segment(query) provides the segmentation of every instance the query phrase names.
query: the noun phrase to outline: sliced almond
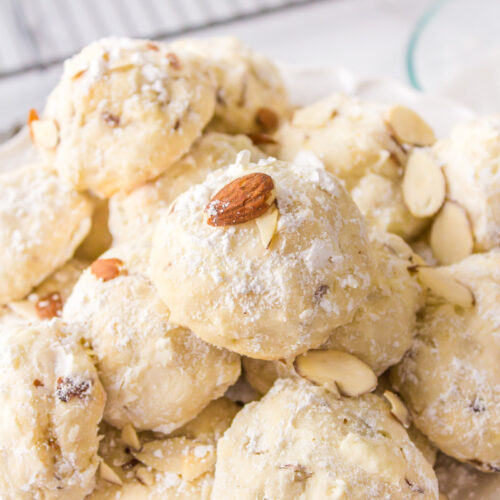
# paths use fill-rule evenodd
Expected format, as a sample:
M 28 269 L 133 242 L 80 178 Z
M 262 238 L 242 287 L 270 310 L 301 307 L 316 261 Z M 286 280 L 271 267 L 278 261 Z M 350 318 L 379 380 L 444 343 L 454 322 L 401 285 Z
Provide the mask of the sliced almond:
M 406 107 L 397 105 L 391 108 L 388 112 L 386 118 L 394 133 L 398 141 L 418 146 L 431 146 L 436 140 L 433 130 L 416 112 Z
M 142 466 L 137 466 L 134 470 L 135 475 L 138 480 L 138 481 L 147 486 L 151 486 L 154 482 L 154 473 L 146 467 Z
M 9 308 L 16 314 L 26 319 L 31 320 L 36 319 L 37 317 L 36 305 L 32 301 L 28 300 L 23 300 L 19 301 L 15 301 L 8 304 Z
M 274 203 L 276 196 L 273 179 L 268 175 L 263 173 L 253 173 L 236 179 L 217 192 L 206 207 L 205 212 L 208 216 L 207 223 L 213 226 L 223 226 L 240 224 L 257 218 L 264 214 L 271 206 Z
M 352 355 L 341 351 L 331 350 L 312 350 L 297 357 L 295 361 L 295 368 L 298 374 L 314 383 L 324 386 L 328 389 L 335 385 L 343 396 L 359 396 L 375 389 L 377 385 L 377 378 L 371 367 Z
M 426 286 L 435 294 L 443 298 L 448 302 L 465 308 L 472 307 L 475 302 L 474 296 L 472 292 L 468 287 L 452 277 L 442 272 L 435 268 L 422 266 L 417 266 L 417 276 L 421 283 Z
M 423 150 L 415 150 L 411 155 L 406 166 L 405 172 L 402 185 L 403 197 L 408 208 L 414 216 L 423 218 L 431 216 L 438 212 L 445 200 L 446 192 L 446 185 L 443 173 L 437 161 L 427 152 Z
M 104 281 L 108 281 L 115 278 L 121 274 L 123 263 L 120 259 L 114 258 L 108 259 L 99 259 L 93 262 L 90 269 L 92 274 L 97 278 Z
M 54 292 L 39 299 L 35 306 L 36 308 L 37 315 L 39 319 L 51 319 L 55 317 L 60 317 L 62 312 L 63 306 L 63 302 L 61 296 L 58 292 Z
M 319 128 L 325 125 L 327 122 L 335 117 L 337 113 L 338 103 L 334 100 L 330 100 L 327 102 L 323 100 L 306 107 L 296 110 L 293 115 L 292 124 L 295 126 L 308 129 L 309 128 Z
M 31 122 L 30 127 L 31 132 L 34 144 L 39 147 L 45 149 L 54 149 L 58 143 L 59 137 L 58 128 L 56 122 L 50 119 L 46 119 L 44 120 L 36 120 Z
M 124 485 L 121 479 L 115 471 L 108 465 L 102 460 L 99 467 L 99 474 L 102 479 L 108 482 L 118 485 Z
M 135 450 L 139 450 L 141 448 L 141 444 L 139 438 L 135 429 L 131 424 L 126 424 L 123 428 L 121 432 L 121 439 L 126 445 Z
M 215 463 L 215 447 L 211 444 L 206 444 L 202 443 L 182 437 L 174 437 L 172 438 L 153 441 L 146 443 L 139 452 L 132 451 L 135 458 L 144 464 L 160 472 L 171 472 L 179 474 L 186 480 L 192 480 L 204 473 L 212 469 Z
M 259 231 L 262 243 L 265 249 L 268 249 L 275 233 L 276 232 L 279 213 L 278 209 L 275 205 L 265 213 L 265 214 L 255 220 Z
M 391 405 L 391 412 L 396 419 L 406 428 L 410 427 L 411 420 L 409 412 L 407 408 L 400 398 L 394 393 L 387 390 L 382 394 Z
M 454 202 L 447 201 L 433 223 L 430 233 L 430 244 L 433 254 L 440 263 L 445 265 L 454 263 L 462 260 L 473 252 L 474 242 L 469 220 L 465 211 L 461 206 Z

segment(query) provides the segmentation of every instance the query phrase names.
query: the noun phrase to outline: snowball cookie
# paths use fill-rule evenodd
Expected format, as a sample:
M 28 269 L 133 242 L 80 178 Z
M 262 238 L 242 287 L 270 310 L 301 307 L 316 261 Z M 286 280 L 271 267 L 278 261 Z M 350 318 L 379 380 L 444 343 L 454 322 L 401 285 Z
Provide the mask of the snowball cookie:
M 475 120 L 459 124 L 453 129 L 449 137 L 436 143 L 433 149 L 436 155 L 442 161 L 447 184 L 449 198 L 461 205 L 466 211 L 470 221 L 477 251 L 484 251 L 500 245 L 500 115 L 493 115 L 479 118 Z
M 47 100 L 43 119 L 32 123 L 33 140 L 50 164 L 54 165 L 60 176 L 80 190 L 89 189 L 102 197 L 108 197 L 117 191 L 131 189 L 159 175 L 184 154 L 213 115 L 215 103 L 215 82 L 212 74 L 201 60 L 190 55 L 177 56 L 164 45 L 143 40 L 133 40 L 122 38 L 108 38 L 93 43 L 65 63 L 62 78 Z
M 154 225 L 162 210 L 166 209 L 177 196 L 193 185 L 203 181 L 209 172 L 235 162 L 237 153 L 245 149 L 250 151 L 252 161 L 257 161 L 265 156 L 257 147 L 256 148 L 248 137 L 243 135 L 232 135 L 210 132 L 200 137 L 193 145 L 190 151 L 178 161 L 166 172 L 157 179 L 146 184 L 129 193 L 119 193 L 110 198 L 110 228 L 115 245 L 128 241 L 136 239 L 138 234 L 143 238 L 152 238 Z
M 54 175 L 45 171 L 38 165 L 30 165 L 0 174 L 0 304 L 23 298 L 46 277 L 70 259 L 76 248 L 89 231 L 92 206 L 88 198 L 76 192 L 62 182 Z
M 161 300 L 153 284 L 144 270 L 134 264 L 133 248 L 124 246 L 111 249 L 82 274 L 64 308 L 63 317 L 68 320 L 80 322 L 88 329 L 85 335 L 94 352 L 99 374 L 108 396 L 104 419 L 119 429 L 130 423 L 137 429 L 153 430 L 169 433 L 193 418 L 212 400 L 223 395 L 226 389 L 237 380 L 240 373 L 240 363 L 238 355 L 208 345 L 186 329 L 173 324 L 168 310 Z
M 500 311 L 500 253 L 473 255 L 454 265 L 441 269 L 468 287 L 474 294 L 475 306 L 465 309 L 449 304 L 428 304 L 418 324 L 418 332 L 412 347 L 403 360 L 391 373 L 391 380 L 408 405 L 416 426 L 445 453 L 485 471 L 500 471 L 500 410 L 498 402 L 500 398 L 500 369 L 498 361 L 500 357 L 500 324 L 498 320 Z
M 415 333 L 416 321 L 416 314 L 423 304 L 422 290 L 415 277 L 409 272 L 408 267 L 415 264 L 413 251 L 401 238 L 394 234 L 384 233 L 375 230 L 370 232 L 370 243 L 375 267 L 371 286 L 367 298 L 361 304 L 354 317 L 353 321 L 334 330 L 323 347 L 349 352 L 368 364 L 378 376 L 391 366 L 399 362 L 411 345 Z
M 8 305 L 10 309 L 20 316 L 29 321 L 36 319 L 49 320 L 55 317 L 60 317 L 64 304 L 71 293 L 74 286 L 85 268 L 88 267 L 88 263 L 77 259 L 72 259 L 63 266 L 50 275 L 23 300 L 10 302 Z
M 322 344 L 334 327 L 347 323 L 368 293 L 371 265 L 364 222 L 354 203 L 335 177 L 326 172 L 317 158 L 305 153 L 301 163 L 288 164 L 271 158 L 251 164 L 248 154 L 240 153 L 235 163 L 208 176 L 206 180 L 180 195 L 171 209 L 160 218 L 155 231 L 151 258 L 153 279 L 161 296 L 171 311 L 171 320 L 185 326 L 207 342 L 254 358 L 277 359 L 295 355 Z M 267 230 L 257 225 L 265 218 L 254 218 L 267 209 L 267 198 L 276 195 L 278 221 L 271 226 L 272 241 L 266 250 L 261 237 Z M 249 200 L 237 179 L 250 175 Z M 211 217 L 220 217 L 218 224 L 228 220 L 231 225 L 210 225 Z M 228 194 L 217 198 L 219 190 L 231 183 Z M 247 222 L 237 223 L 247 216 Z
M 167 498 L 173 500 L 210 500 L 216 454 L 216 442 L 230 425 L 239 408 L 236 404 L 225 398 L 220 398 L 210 403 L 197 417 L 168 437 L 161 437 L 148 432 L 138 434 L 139 443 L 144 448 L 136 450 L 121 438 L 119 431 L 103 424 L 104 437 L 100 447 L 100 453 L 106 465 L 110 467 L 115 475 L 115 484 L 105 479 L 102 473 L 95 490 L 88 500 L 163 500 Z
M 431 466 L 411 441 L 403 427 L 391 415 L 388 403 L 371 393 L 358 398 L 338 398 L 324 389 L 302 380 L 280 379 L 260 401 L 246 405 L 236 416 L 231 426 L 218 442 L 216 470 L 212 497 L 220 500 L 237 498 L 241 500 L 261 498 L 284 499 L 360 499 L 373 498 L 396 499 L 438 499 L 437 481 Z
M 95 484 L 95 474 L 99 463 L 97 455 L 98 443 L 97 427 L 103 412 L 105 395 L 92 362 L 75 336 L 79 332 L 55 319 L 51 321 L 6 326 L 0 324 L 0 363 L 2 367 L 2 376 L 0 380 L 0 393 L 2 397 L 0 408 L 0 498 L 7 500 L 57 499 L 80 500 L 92 491 Z
M 403 201 L 401 185 L 408 152 L 411 145 L 398 138 L 388 121 L 388 106 L 339 94 L 334 94 L 311 105 L 296 111 L 291 122 L 283 124 L 275 136 L 280 145 L 279 158 L 291 161 L 300 150 L 310 150 L 317 154 L 324 162 L 327 169 L 341 179 L 370 223 L 382 230 L 396 233 L 405 238 L 410 238 L 418 234 L 428 221 L 412 216 Z
M 251 133 L 272 132 L 278 125 L 281 117 L 285 117 L 290 110 L 286 89 L 278 69 L 268 58 L 248 48 L 239 39 L 228 37 L 207 39 L 182 39 L 170 45 L 173 50 L 181 53 L 185 51 L 194 53 L 210 64 L 216 74 L 217 86 L 215 115 L 209 126 L 211 129 L 229 133 Z

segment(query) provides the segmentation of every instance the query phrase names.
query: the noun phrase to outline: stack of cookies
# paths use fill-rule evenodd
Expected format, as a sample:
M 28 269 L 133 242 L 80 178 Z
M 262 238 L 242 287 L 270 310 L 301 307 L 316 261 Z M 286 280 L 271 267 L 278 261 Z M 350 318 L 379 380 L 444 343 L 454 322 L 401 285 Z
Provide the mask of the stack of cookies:
M 430 126 L 414 111 L 335 94 L 304 108 L 292 109 L 281 76 L 272 62 L 233 39 L 181 40 L 171 43 L 111 38 L 91 44 L 65 63 L 63 74 L 40 114 L 33 109 L 27 122 L 39 160 L 0 175 L 0 395 L 0 498 L 7 500 L 220 500 L 413 499 L 464 498 L 451 477 L 468 475 L 494 493 L 500 483 L 500 117 L 491 116 L 458 125 L 448 137 L 437 141 Z

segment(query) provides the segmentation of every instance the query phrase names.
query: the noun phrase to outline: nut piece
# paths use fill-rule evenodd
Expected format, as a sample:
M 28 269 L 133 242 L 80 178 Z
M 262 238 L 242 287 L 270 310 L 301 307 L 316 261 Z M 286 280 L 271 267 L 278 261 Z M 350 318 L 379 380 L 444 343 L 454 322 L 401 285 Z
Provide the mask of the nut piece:
M 146 467 L 142 466 L 137 466 L 134 470 L 135 475 L 138 480 L 138 481 L 147 486 L 151 486 L 154 482 L 154 473 Z
M 276 140 L 273 136 L 261 133 L 250 133 L 246 135 L 250 138 L 250 139 L 254 145 L 258 146 L 260 145 L 277 144 Z
M 36 305 L 36 309 L 37 315 L 39 319 L 51 319 L 55 317 L 60 317 L 62 312 L 63 304 L 62 299 L 59 293 L 55 292 L 40 298 Z
M 377 385 L 377 378 L 371 367 L 352 355 L 341 351 L 331 350 L 312 350 L 297 357 L 294 363 L 297 373 L 301 376 L 316 384 L 321 385 L 328 389 L 336 386 L 341 394 L 347 396 L 359 396 L 375 389 Z
M 414 111 L 404 106 L 394 106 L 387 113 L 386 119 L 393 130 L 397 140 L 403 143 L 407 143 L 418 146 L 431 146 L 436 140 L 434 133 L 430 126 Z
M 276 232 L 279 213 L 278 208 L 274 206 L 260 217 L 256 219 L 256 223 L 259 230 L 260 235 L 262 243 L 265 249 L 268 249 L 275 233 Z
M 415 150 L 411 155 L 406 166 L 402 187 L 404 201 L 412 214 L 417 217 L 429 217 L 438 212 L 445 200 L 446 192 L 446 185 L 444 176 L 440 167 L 437 162 L 430 154 L 423 150 Z
M 31 122 L 30 127 L 31 136 L 32 136 L 34 144 L 39 147 L 45 149 L 52 149 L 58 144 L 59 136 L 57 124 L 54 120 L 49 119 L 45 120 L 35 120 Z
M 99 467 L 99 474 L 102 479 L 116 485 L 124 485 L 121 479 L 115 471 L 108 465 L 102 460 Z
M 215 453 L 215 447 L 211 444 L 206 444 L 202 443 L 182 437 L 175 437 L 166 439 L 152 441 L 145 444 L 139 452 L 132 451 L 135 458 L 147 466 L 160 472 L 172 472 L 180 475 L 187 480 L 192 480 L 210 470 L 214 467 L 216 458 Z
M 443 264 L 451 264 L 462 260 L 473 252 L 474 241 L 468 217 L 464 209 L 458 203 L 447 201 L 433 223 L 430 234 L 430 245 L 434 255 L 439 262 Z
M 106 281 L 113 279 L 120 275 L 123 263 L 120 259 L 116 258 L 112 258 L 108 259 L 99 259 L 93 262 L 91 266 L 91 273 L 99 279 Z
M 253 173 L 236 179 L 221 189 L 211 200 L 208 204 L 205 210 L 208 216 L 207 223 L 213 226 L 223 226 L 240 224 L 258 218 L 266 212 L 275 200 L 275 194 L 274 183 L 272 179 L 269 175 L 262 173 Z
M 293 115 L 292 124 L 295 126 L 308 129 L 309 128 L 318 128 L 323 126 L 330 120 L 336 116 L 337 112 L 337 103 L 330 100 L 329 102 L 321 101 L 301 109 L 296 110 Z
M 400 398 L 394 393 L 387 390 L 382 394 L 391 405 L 391 412 L 394 417 L 407 429 L 410 425 L 411 421 L 409 412 L 407 408 Z
M 435 294 L 443 298 L 448 302 L 465 308 L 472 307 L 475 303 L 474 295 L 470 289 L 465 285 L 458 281 L 454 278 L 441 272 L 437 269 L 423 266 L 417 266 L 417 276 L 421 283 L 429 288 Z
M 271 109 L 264 107 L 262 107 L 257 110 L 255 117 L 255 121 L 265 132 L 270 132 L 274 131 L 277 127 L 279 123 L 279 118 L 277 114 Z
M 27 123 L 30 131 L 30 136 L 33 143 L 34 141 L 33 132 L 31 126 L 33 122 L 39 120 L 39 116 L 37 110 L 33 108 L 32 107 L 29 111 Z
M 126 424 L 123 428 L 121 432 L 121 439 L 126 445 L 135 450 L 140 450 L 141 446 L 139 438 L 134 428 L 131 424 Z

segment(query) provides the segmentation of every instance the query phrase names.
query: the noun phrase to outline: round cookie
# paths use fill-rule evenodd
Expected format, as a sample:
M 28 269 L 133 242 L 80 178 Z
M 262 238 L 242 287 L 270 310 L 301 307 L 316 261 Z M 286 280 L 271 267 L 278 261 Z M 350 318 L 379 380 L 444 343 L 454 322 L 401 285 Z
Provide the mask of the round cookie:
M 411 145 L 398 139 L 388 120 L 389 108 L 383 105 L 340 94 L 334 94 L 311 105 L 296 111 L 291 122 L 283 124 L 276 134 L 276 138 L 280 146 L 278 157 L 291 162 L 300 150 L 310 150 L 319 156 L 325 164 L 326 169 L 341 179 L 369 222 L 380 230 L 397 233 L 406 239 L 416 236 L 426 224 L 427 220 L 414 217 L 407 208 L 402 198 L 401 183 L 407 159 L 407 152 Z
M 105 396 L 94 366 L 76 337 L 74 328 L 55 319 L 49 322 L 0 326 L 0 360 L 2 367 L 0 386 L 1 401 L 0 410 L 0 498 L 7 500 L 29 500 L 43 498 L 71 500 L 80 500 L 92 491 L 95 483 L 95 474 L 99 463 L 97 455 L 98 443 L 97 427 L 103 412 Z
M 235 163 L 208 176 L 204 182 L 191 188 L 179 196 L 171 210 L 161 217 L 155 230 L 151 258 L 153 279 L 161 296 L 171 311 L 172 321 L 184 325 L 205 341 L 251 357 L 263 359 L 277 359 L 295 355 L 322 344 L 333 328 L 349 322 L 369 290 L 371 265 L 364 222 L 357 208 L 335 177 L 327 173 L 314 155 L 305 154 L 298 163 L 288 164 L 271 158 L 250 164 L 248 154 L 240 153 Z M 278 221 L 274 220 L 268 249 L 263 244 L 265 228 L 257 226 L 264 219 L 255 215 L 272 216 L 274 208 L 267 210 L 269 197 L 276 195 Z M 238 208 L 240 198 L 246 196 L 239 188 L 243 176 L 256 184 L 248 188 L 249 198 Z M 218 191 L 222 189 L 230 191 L 227 197 Z M 234 225 L 248 215 L 250 220 Z M 230 224 L 223 227 L 226 215 Z M 257 195 L 262 188 L 262 198 Z
M 210 132 L 200 137 L 193 145 L 188 153 L 179 160 L 168 170 L 157 179 L 146 184 L 129 193 L 118 193 L 110 199 L 110 212 L 109 223 L 114 245 L 133 240 L 140 234 L 142 238 L 151 239 L 155 223 L 159 216 L 174 200 L 177 196 L 193 185 L 202 182 L 211 171 L 225 166 L 235 161 L 237 153 L 243 150 L 250 150 L 252 161 L 257 161 L 264 157 L 263 153 L 253 145 L 250 139 L 243 135 L 232 135 Z
M 122 245 L 111 249 L 82 274 L 64 308 L 63 317 L 84 324 L 86 331 L 85 336 L 93 350 L 99 374 L 108 396 L 104 417 L 107 422 L 119 428 L 131 423 L 135 428 L 169 433 L 194 417 L 212 400 L 223 395 L 226 389 L 237 380 L 240 373 L 240 358 L 233 353 L 210 346 L 195 336 L 188 330 L 172 323 L 169 312 L 161 300 L 147 273 L 146 266 L 140 263 L 144 258 L 136 247 Z
M 168 437 L 161 437 L 148 432 L 138 434 L 140 444 L 145 447 L 140 451 L 135 450 L 121 438 L 119 431 L 103 424 L 104 437 L 100 446 L 100 455 L 122 484 L 114 484 L 102 478 L 102 474 L 93 493 L 87 500 L 163 500 L 167 498 L 173 500 L 208 500 L 212 489 L 216 443 L 230 425 L 239 407 L 224 397 L 212 402 L 193 420 Z
M 91 44 L 66 62 L 61 80 L 48 98 L 42 120 L 35 120 L 31 125 L 33 140 L 49 163 L 55 167 L 59 175 L 80 190 L 90 190 L 102 197 L 108 197 L 118 191 L 131 189 L 161 174 L 187 151 L 213 114 L 215 105 L 215 85 L 212 73 L 200 59 L 188 54 L 179 57 L 162 44 L 123 38 L 107 38 Z
M 490 252 L 471 256 L 452 266 L 441 268 L 442 272 L 452 276 L 471 290 L 475 298 L 475 305 L 469 308 L 460 308 L 431 297 L 419 320 L 417 334 L 412 347 L 401 363 L 391 370 L 391 381 L 404 398 L 412 414 L 414 423 L 437 446 L 447 454 L 485 471 L 500 471 L 500 436 L 497 431 L 500 425 L 500 386 L 498 382 L 500 375 L 498 360 L 500 355 L 499 315 L 500 293 L 500 253 Z
M 457 125 L 446 139 L 438 141 L 432 150 L 443 165 L 443 169 L 446 179 L 449 198 L 460 205 L 467 213 L 474 238 L 475 250 L 484 251 L 500 245 L 500 115 L 491 115 Z
M 193 53 L 207 61 L 214 71 L 217 80 L 216 105 L 214 118 L 209 125 L 210 129 L 232 134 L 272 132 L 278 125 L 281 118 L 286 116 L 290 110 L 286 89 L 279 71 L 272 61 L 245 46 L 241 41 L 235 38 L 227 37 L 225 38 L 199 39 L 182 39 L 170 45 L 173 50 L 181 53 L 185 51 Z
M 62 182 L 54 175 L 44 170 L 38 165 L 29 165 L 0 175 L 0 246 L 1 250 L 0 269 L 0 304 L 25 297 L 31 289 L 71 258 L 76 248 L 89 231 L 92 205 L 87 197 L 76 192 Z
M 423 304 L 421 288 L 416 279 L 407 268 L 415 264 L 413 250 L 397 235 L 375 231 L 370 231 L 370 245 L 375 266 L 371 288 L 366 299 L 360 306 L 351 322 L 334 330 L 323 347 L 329 349 L 335 349 L 351 353 L 369 365 L 378 376 L 391 366 L 399 362 L 411 345 L 415 332 L 417 312 Z
M 386 403 L 376 395 L 369 394 L 356 398 L 338 398 L 324 389 L 301 380 L 282 379 L 276 382 L 271 391 L 258 402 L 248 404 L 236 416 L 231 426 L 218 442 L 216 470 L 212 497 L 218 500 L 268 498 L 275 500 L 295 498 L 308 499 L 328 498 L 361 500 L 366 498 L 407 499 L 438 499 L 437 481 L 431 466 L 411 441 L 403 427 L 393 418 Z

